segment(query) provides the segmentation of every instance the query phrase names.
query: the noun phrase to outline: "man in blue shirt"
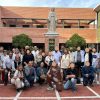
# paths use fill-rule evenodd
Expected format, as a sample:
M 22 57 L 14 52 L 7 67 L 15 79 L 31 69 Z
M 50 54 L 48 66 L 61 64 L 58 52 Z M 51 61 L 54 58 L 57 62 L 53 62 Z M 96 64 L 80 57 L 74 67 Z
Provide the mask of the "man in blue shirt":
M 86 60 L 85 65 L 82 69 L 83 83 L 84 86 L 91 85 L 89 86 L 93 86 L 94 75 L 95 71 L 93 67 L 91 67 L 89 62 L 87 61 Z

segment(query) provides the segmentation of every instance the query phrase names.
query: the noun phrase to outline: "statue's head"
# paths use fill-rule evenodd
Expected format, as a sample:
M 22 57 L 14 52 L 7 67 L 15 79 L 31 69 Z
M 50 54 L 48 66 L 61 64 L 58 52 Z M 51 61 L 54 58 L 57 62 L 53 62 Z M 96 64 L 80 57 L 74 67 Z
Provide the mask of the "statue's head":
M 55 10 L 55 8 L 51 8 L 51 12 L 54 12 Z

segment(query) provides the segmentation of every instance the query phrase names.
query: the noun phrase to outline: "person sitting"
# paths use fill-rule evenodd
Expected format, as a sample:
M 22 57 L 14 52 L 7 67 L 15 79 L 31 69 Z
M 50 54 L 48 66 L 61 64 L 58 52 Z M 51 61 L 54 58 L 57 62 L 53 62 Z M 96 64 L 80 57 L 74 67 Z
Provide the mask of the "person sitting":
M 69 67 L 66 71 L 66 81 L 64 85 L 64 89 L 67 90 L 68 89 L 72 89 L 73 92 L 76 91 L 76 83 L 77 79 L 76 81 L 77 76 L 77 72 L 75 68 L 75 64 L 74 63 L 70 63 Z
M 14 74 L 13 78 L 11 80 L 11 84 L 14 84 L 16 87 L 18 93 L 21 89 L 25 88 L 24 87 L 24 81 L 23 83 L 24 78 L 23 67 L 22 65 L 19 65 Z
M 25 77 L 29 83 L 31 87 L 32 85 L 33 87 L 33 83 L 37 81 L 39 79 L 37 77 L 35 68 L 33 66 L 33 61 L 29 61 L 27 65 L 26 65 L 24 70 L 25 72 Z
M 40 83 L 38 84 L 44 84 L 42 83 L 46 82 L 46 78 L 47 70 L 44 66 L 44 63 L 42 61 L 40 64 L 40 67 L 37 68 L 37 75 L 39 78 L 38 82 Z
M 82 69 L 83 83 L 84 86 L 91 85 L 89 86 L 93 86 L 94 75 L 95 71 L 93 67 L 89 65 L 91 64 L 87 61 L 86 63 L 85 61 L 85 65 Z
M 58 67 L 55 61 L 53 61 L 49 70 L 47 73 L 47 82 L 49 85 L 50 86 L 46 89 L 51 90 L 55 89 L 54 88 L 59 91 L 62 91 L 62 77 L 60 68 Z

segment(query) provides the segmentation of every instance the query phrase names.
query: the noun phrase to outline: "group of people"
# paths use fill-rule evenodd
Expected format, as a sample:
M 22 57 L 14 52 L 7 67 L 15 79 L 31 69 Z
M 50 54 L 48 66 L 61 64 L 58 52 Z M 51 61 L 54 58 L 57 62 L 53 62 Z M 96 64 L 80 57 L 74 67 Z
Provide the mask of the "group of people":
M 48 84 L 47 90 L 48 89 L 49 90 L 58 89 L 56 90 L 61 91 L 64 89 L 72 89 L 72 91 L 76 91 L 77 90 L 76 83 L 80 84 L 82 82 L 84 86 L 93 86 L 93 83 L 99 84 L 100 82 L 100 53 L 97 52 L 95 48 L 85 48 L 85 50 L 81 50 L 80 46 L 75 49 L 77 50 L 73 50 L 73 48 L 66 48 L 63 46 L 62 45 L 60 51 L 58 47 L 57 48 L 56 46 L 54 51 L 45 52 L 41 49 L 38 49 L 35 45 L 34 48 L 29 49 L 31 48 L 29 46 L 25 46 L 25 48 L 20 50 L 18 48 L 14 48 L 10 51 L 4 50 L 4 48 L 2 47 L 0 47 L 0 80 L 6 85 L 9 83 L 15 85 L 16 89 L 18 92 L 23 89 L 26 89 L 31 87 L 35 84 L 40 84 L 41 86 L 44 84 Z

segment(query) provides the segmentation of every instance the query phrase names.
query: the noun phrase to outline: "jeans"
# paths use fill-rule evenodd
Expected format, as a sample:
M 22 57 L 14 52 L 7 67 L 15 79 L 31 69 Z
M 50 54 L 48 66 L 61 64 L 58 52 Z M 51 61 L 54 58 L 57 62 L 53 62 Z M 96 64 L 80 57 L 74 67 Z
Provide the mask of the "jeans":
M 69 89 L 76 90 L 76 79 L 75 78 L 71 78 L 71 80 L 68 80 L 64 85 L 64 89 L 67 89 L 65 90 Z

